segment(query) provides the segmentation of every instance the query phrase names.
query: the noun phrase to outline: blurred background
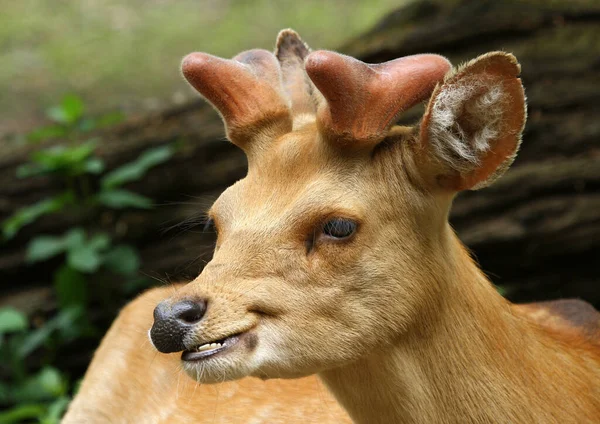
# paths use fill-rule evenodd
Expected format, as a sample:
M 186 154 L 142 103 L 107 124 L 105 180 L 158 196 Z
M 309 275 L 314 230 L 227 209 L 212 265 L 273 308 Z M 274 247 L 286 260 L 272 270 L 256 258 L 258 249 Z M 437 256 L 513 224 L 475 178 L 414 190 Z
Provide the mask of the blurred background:
M 391 9 L 401 4 L 404 0 L 376 0 L 372 1 L 340 0 L 324 2 L 313 0 L 298 2 L 289 1 L 151 0 L 99 0 L 65 1 L 31 0 L 12 2 L 2 0 L 0 19 L 1 62 L 0 76 L 0 133 L 28 130 L 45 118 L 45 111 L 66 93 L 76 93 L 85 101 L 87 113 L 120 110 L 128 112 L 159 109 L 174 104 L 181 104 L 190 98 L 191 92 L 180 76 L 178 65 L 183 56 L 192 51 L 205 51 L 224 57 L 229 57 L 249 48 L 273 48 L 274 37 L 281 28 L 292 27 L 322 48 L 334 49 L 350 38 L 364 32 Z
M 215 235 L 203 231 L 204 212 L 223 189 L 246 174 L 244 154 L 225 140 L 220 118 L 191 91 L 180 75 L 179 62 L 186 53 L 200 50 L 228 58 L 247 48 L 273 48 L 278 30 L 294 27 L 313 48 L 334 49 L 374 63 L 422 52 L 441 53 L 457 64 L 494 49 L 513 52 L 522 64 L 529 116 L 519 157 L 509 172 L 489 189 L 461 194 L 456 200 L 450 221 L 500 292 L 513 301 L 527 302 L 576 296 L 600 307 L 600 3 L 596 0 L 374 0 L 300 1 L 84 0 L 80 1 L 0 0 L 0 226 L 0 423 L 25 422 L 58 423 L 101 338 L 121 307 L 147 287 L 195 278 L 210 257 Z M 424 109 L 419 105 L 400 118 L 402 123 L 416 123 Z

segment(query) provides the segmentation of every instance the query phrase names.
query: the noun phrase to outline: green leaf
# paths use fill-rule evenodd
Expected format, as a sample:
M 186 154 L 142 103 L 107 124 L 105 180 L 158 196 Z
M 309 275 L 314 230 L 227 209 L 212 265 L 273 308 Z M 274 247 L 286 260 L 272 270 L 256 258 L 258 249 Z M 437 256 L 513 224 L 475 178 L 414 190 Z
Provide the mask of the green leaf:
M 85 108 L 82 98 L 72 94 L 64 97 L 61 106 L 70 120 L 71 123 L 82 117 L 84 112 Z
M 120 274 L 127 275 L 131 275 L 137 272 L 139 268 L 140 259 L 134 247 L 126 245 L 117 245 L 104 256 L 104 266 L 111 271 Z
M 66 95 L 63 99 L 60 105 L 49 108 L 46 113 L 49 118 L 54 121 L 61 124 L 71 125 L 81 118 L 84 112 L 84 103 L 78 96 L 72 95 Z
M 87 315 L 85 313 L 85 306 L 81 305 L 74 305 L 65 307 L 61 310 L 56 322 L 52 322 L 63 346 L 67 342 L 77 339 L 93 330 L 90 326 Z
M 50 167 L 54 167 L 58 165 L 63 161 L 69 150 L 66 146 L 58 145 L 45 149 L 34 152 L 31 157 L 33 161 L 41 165 Z
M 73 228 L 63 235 L 63 238 L 68 249 L 76 249 L 84 243 L 86 238 L 86 234 L 84 229 L 80 227 Z
M 70 249 L 67 253 L 67 264 L 76 270 L 86 273 L 90 273 L 96 271 L 100 266 L 102 261 L 99 252 L 92 246 L 88 242 L 75 249 Z
M 27 134 L 28 141 L 36 143 L 49 139 L 54 138 L 60 138 L 64 137 L 68 134 L 68 130 L 64 126 L 60 125 L 52 125 L 39 128 Z
M 71 249 L 77 249 L 85 243 L 85 232 L 81 227 L 76 227 L 61 236 L 39 236 L 35 238 L 28 244 L 26 256 L 26 260 L 29 262 L 34 262 L 46 260 L 52 257 Z
M 109 236 L 103 233 L 95 234 L 90 240 L 86 241 L 82 230 L 80 229 L 79 237 L 71 239 L 68 247 L 67 256 L 67 261 L 68 265 L 78 271 L 86 273 L 97 271 L 102 262 L 102 252 L 110 246 L 111 241 Z
M 9 239 L 15 236 L 18 231 L 25 226 L 35 221 L 42 216 L 48 214 L 59 211 L 67 204 L 73 203 L 74 197 L 71 192 L 64 192 L 57 196 L 47 199 L 38 202 L 20 209 L 14 214 L 2 222 L 2 231 L 5 239 Z
M 103 128 L 113 126 L 123 121 L 125 117 L 123 113 L 119 111 L 110 112 L 99 117 L 95 118 L 82 118 L 78 123 L 78 127 L 79 131 L 84 132 L 93 130 L 99 128 Z
M 37 377 L 37 381 L 42 388 L 47 392 L 54 396 L 58 396 L 64 394 L 65 388 L 64 380 L 60 372 L 55 368 L 49 366 L 45 366 L 40 372 Z
M 67 246 L 64 239 L 58 237 L 48 236 L 38 236 L 31 241 L 28 246 L 26 256 L 26 261 L 30 263 L 47 260 L 48 259 L 64 252 L 67 248 Z
M 64 263 L 54 275 L 54 286 L 60 308 L 63 309 L 72 306 L 85 306 L 87 303 L 87 287 L 85 278 L 83 274 L 67 265 Z
M 103 233 L 97 234 L 87 241 L 85 232 L 81 227 L 76 227 L 61 236 L 38 236 L 29 243 L 26 257 L 28 262 L 34 262 L 46 260 L 52 257 L 65 252 L 67 253 L 67 263 L 73 268 L 79 271 L 86 272 L 93 272 L 101 265 L 101 253 L 110 247 L 111 240 L 109 236 Z
M 17 402 L 26 402 L 46 400 L 51 399 L 63 395 L 66 391 L 67 386 L 66 381 L 57 369 L 49 366 L 45 366 L 36 374 L 26 379 L 22 384 L 15 387 L 12 394 L 13 399 Z
M 90 246 L 95 250 L 101 250 L 99 251 L 105 250 L 109 247 L 111 243 L 111 240 L 110 236 L 104 233 L 98 233 L 91 238 L 89 242 Z
M 44 404 L 35 403 L 37 404 L 19 404 L 12 408 L 2 412 L 0 412 L 0 424 L 9 424 L 27 422 L 32 419 L 36 418 L 42 415 L 47 410 Z
M 41 164 L 46 164 L 50 166 L 60 165 L 66 163 L 79 162 L 89 157 L 96 147 L 96 140 L 89 140 L 73 147 L 59 146 L 54 146 L 54 147 L 36 152 L 32 156 L 33 160 Z
M 40 424 L 59 424 L 60 420 L 62 416 L 66 410 L 71 400 L 68 396 L 61 396 L 49 405 L 47 412 L 40 420 Z
M 77 125 L 79 131 L 83 132 L 90 131 L 96 128 L 97 127 L 96 120 L 93 118 L 85 117 L 80 120 Z
M 105 175 L 101 181 L 102 187 L 107 189 L 117 187 L 129 182 L 139 180 L 150 168 L 166 161 L 174 155 L 174 147 L 167 145 L 147 150 L 143 153 L 134 161 L 126 164 L 116 169 Z
M 101 128 L 113 126 L 121 122 L 125 119 L 125 114 L 120 111 L 114 111 L 103 115 L 96 119 L 96 127 Z
M 70 148 L 65 150 L 65 155 L 67 159 L 71 162 L 80 162 L 89 157 L 93 153 L 96 148 L 97 144 L 97 139 L 91 139 L 75 147 Z
M 28 163 L 21 165 L 17 168 L 16 173 L 17 178 L 26 178 L 45 174 L 47 172 L 45 168 L 36 163 Z
M 6 333 L 22 331 L 28 329 L 28 324 L 27 317 L 23 313 L 16 309 L 11 307 L 4 307 L 0 309 L 0 335 Z
M 107 190 L 103 190 L 98 194 L 97 199 L 100 203 L 107 207 L 116 209 L 129 208 L 135 208 L 148 209 L 152 208 L 153 204 L 152 200 L 146 197 L 130 191 L 121 189 L 111 189 Z
M 43 326 L 31 332 L 27 333 L 17 350 L 18 357 L 22 359 L 29 355 L 38 348 L 47 342 L 50 337 L 55 331 L 76 326 L 78 321 L 83 314 L 83 308 L 73 306 L 62 310 L 54 317 L 43 325 Z
M 96 147 L 96 140 L 92 139 L 73 147 L 57 146 L 47 149 L 34 152 L 31 157 L 33 163 L 21 165 L 17 170 L 17 176 L 21 178 L 52 173 L 74 176 L 80 175 L 87 172 L 92 173 L 99 173 L 103 168 L 103 164 L 100 159 L 94 158 L 90 158 Z
M 17 350 L 17 354 L 19 358 L 23 359 L 29 355 L 32 352 L 44 344 L 50 337 L 55 329 L 47 323 L 47 324 L 35 330 L 28 333 L 19 346 Z
M 70 123 L 68 115 L 65 112 L 61 106 L 54 106 L 47 109 L 46 112 L 47 117 L 51 120 L 61 124 L 68 124 Z
M 104 163 L 101 159 L 97 158 L 91 158 L 87 160 L 84 163 L 83 169 L 88 173 L 93 174 L 100 174 L 104 169 Z

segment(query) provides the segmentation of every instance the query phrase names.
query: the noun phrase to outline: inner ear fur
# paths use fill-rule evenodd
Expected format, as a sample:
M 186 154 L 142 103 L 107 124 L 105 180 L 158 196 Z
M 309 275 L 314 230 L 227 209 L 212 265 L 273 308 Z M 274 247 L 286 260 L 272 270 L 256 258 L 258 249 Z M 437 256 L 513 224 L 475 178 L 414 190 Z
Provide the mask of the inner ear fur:
M 525 96 L 520 77 L 520 66 L 513 55 L 503 52 L 493 52 L 481 56 L 448 73 L 441 84 L 433 92 L 420 126 L 419 142 L 420 146 L 419 153 L 422 169 L 429 174 L 428 179 L 442 188 L 456 191 L 469 189 L 473 190 L 487 186 L 504 173 L 513 161 L 518 150 L 526 118 Z

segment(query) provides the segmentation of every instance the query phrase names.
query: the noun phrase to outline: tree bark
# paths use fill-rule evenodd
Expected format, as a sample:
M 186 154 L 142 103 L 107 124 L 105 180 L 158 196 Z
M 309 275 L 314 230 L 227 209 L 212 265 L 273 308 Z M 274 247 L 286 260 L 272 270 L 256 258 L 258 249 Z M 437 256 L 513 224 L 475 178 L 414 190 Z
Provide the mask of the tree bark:
M 600 4 L 596 1 L 488 0 L 441 1 L 422 0 L 392 12 L 369 32 L 348 43 L 340 50 L 368 62 L 379 62 L 414 53 L 431 52 L 443 54 L 456 64 L 493 50 L 512 51 L 522 64 L 522 76 L 529 102 L 527 124 L 519 157 L 509 172 L 489 189 L 458 195 L 450 219 L 462 240 L 471 248 L 486 273 L 516 301 L 542 300 L 560 297 L 581 297 L 600 307 L 599 265 L 600 239 Z M 176 142 L 181 148 L 172 160 L 151 170 L 145 179 L 128 187 L 156 200 L 157 206 L 151 211 L 108 212 L 101 217 L 102 226 L 123 241 L 137 245 L 142 253 L 144 273 L 173 280 L 196 277 L 212 248 L 212 238 L 193 229 L 199 215 L 222 190 L 245 174 L 246 162 L 242 152 L 224 140 L 222 122 L 210 107 L 199 101 L 182 107 L 133 120 L 102 134 L 103 143 L 98 152 L 110 169 L 127 162 L 149 147 Z M 0 291 L 5 297 L 27 292 L 30 297 L 32 288 L 49 286 L 49 274 L 56 264 L 51 262 L 29 267 L 24 260 L 25 242 L 37 233 L 60 233 L 75 224 L 85 222 L 85 217 L 66 214 L 40 219 L 0 248 Z M 0 219 L 6 218 L 13 210 L 59 191 L 61 187 L 49 178 L 15 179 L 15 168 L 26 160 L 32 147 L 8 147 L 0 159 Z M 420 113 L 418 108 L 405 115 L 403 121 L 416 121 Z M 171 231 L 164 230 L 183 221 Z

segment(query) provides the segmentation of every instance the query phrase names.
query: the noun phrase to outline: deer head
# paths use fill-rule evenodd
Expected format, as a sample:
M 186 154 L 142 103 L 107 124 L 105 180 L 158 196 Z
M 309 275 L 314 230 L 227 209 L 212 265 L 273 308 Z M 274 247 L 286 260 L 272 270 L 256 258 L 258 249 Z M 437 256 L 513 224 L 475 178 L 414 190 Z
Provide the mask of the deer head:
M 251 375 L 265 378 L 302 376 L 337 367 L 401 341 L 434 310 L 448 284 L 441 274 L 448 268 L 455 239 L 446 219 L 454 195 L 459 191 L 484 187 L 502 174 L 511 163 L 518 148 L 525 119 L 525 105 L 518 64 L 512 55 L 500 52 L 488 53 L 454 70 L 444 57 L 429 54 L 410 56 L 373 66 L 331 51 L 311 51 L 291 29 L 280 32 L 275 54 L 261 50 L 246 51 L 230 60 L 193 52 L 183 60 L 182 69 L 186 80 L 217 109 L 224 121 L 229 139 L 247 153 L 249 166 L 247 176 L 226 190 L 208 211 L 218 235 L 214 256 L 199 277 L 157 306 L 150 336 L 155 348 L 164 353 L 181 351 L 185 371 L 202 382 L 216 382 Z M 418 126 L 404 127 L 394 125 L 399 115 L 413 105 L 428 100 L 426 111 Z

